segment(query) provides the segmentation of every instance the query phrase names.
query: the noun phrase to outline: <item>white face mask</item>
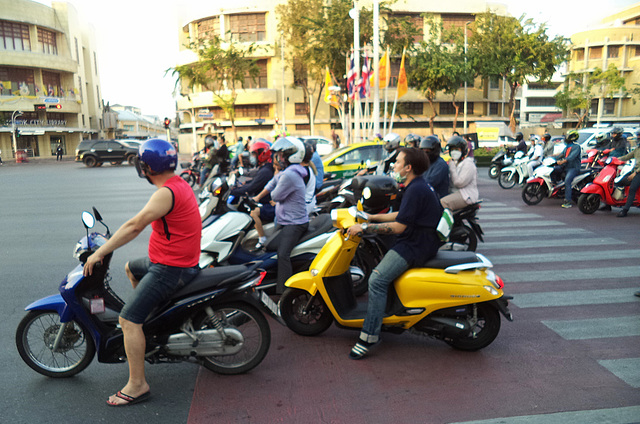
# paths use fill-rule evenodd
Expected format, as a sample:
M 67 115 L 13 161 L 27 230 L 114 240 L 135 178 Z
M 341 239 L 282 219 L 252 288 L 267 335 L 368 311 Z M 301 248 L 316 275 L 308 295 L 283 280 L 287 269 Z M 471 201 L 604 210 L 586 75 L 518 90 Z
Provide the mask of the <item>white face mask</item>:
M 450 156 L 453 160 L 457 161 L 461 158 L 462 154 L 461 151 L 457 150 L 454 150 L 450 152 Z

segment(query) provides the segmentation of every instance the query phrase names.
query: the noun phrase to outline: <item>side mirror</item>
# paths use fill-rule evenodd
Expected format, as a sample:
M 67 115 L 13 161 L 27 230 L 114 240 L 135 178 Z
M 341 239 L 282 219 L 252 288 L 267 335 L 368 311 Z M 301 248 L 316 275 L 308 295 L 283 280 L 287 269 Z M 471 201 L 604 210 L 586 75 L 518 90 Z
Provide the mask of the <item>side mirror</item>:
M 337 165 L 343 165 L 344 163 L 344 159 L 342 158 L 336 158 L 334 162 Z
M 95 224 L 95 220 L 94 216 L 90 213 L 86 211 L 82 211 L 82 221 L 86 229 L 88 229 L 93 228 Z

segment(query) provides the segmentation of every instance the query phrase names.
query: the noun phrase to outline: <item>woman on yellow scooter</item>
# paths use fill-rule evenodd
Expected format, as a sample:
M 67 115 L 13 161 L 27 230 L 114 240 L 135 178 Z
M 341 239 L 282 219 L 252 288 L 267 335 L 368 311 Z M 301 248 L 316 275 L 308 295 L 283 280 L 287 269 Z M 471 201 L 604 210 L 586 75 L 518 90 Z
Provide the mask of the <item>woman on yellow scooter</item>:
M 386 254 L 372 273 L 369 280 L 369 293 L 367 314 L 358 341 L 349 354 L 350 359 L 360 359 L 366 356 L 374 345 L 378 345 L 389 285 L 409 268 L 423 263 L 435 256 L 441 244 L 436 232 L 436 228 L 443 212 L 438 196 L 433 189 L 421 176 L 429 167 L 429 160 L 423 151 L 413 148 L 401 148 L 393 168 L 397 180 L 406 185 L 399 211 L 394 213 L 371 215 L 368 220 L 380 224 L 356 224 L 347 229 L 348 235 L 355 235 L 363 232 L 371 234 L 399 234 L 396 243 Z

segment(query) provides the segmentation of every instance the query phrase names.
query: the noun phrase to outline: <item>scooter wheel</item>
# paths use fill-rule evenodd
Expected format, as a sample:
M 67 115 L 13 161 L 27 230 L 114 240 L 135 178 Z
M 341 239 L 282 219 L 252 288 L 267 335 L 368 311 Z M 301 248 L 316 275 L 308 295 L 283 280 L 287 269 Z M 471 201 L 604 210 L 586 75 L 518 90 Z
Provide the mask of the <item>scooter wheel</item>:
M 180 174 L 180 177 L 184 179 L 191 187 L 194 187 L 196 183 L 196 177 L 191 173 L 185 171 Z
M 466 225 L 458 225 L 454 224 L 449 239 L 440 249 L 444 251 L 476 251 L 478 241 L 476 235 L 472 228 L 471 228 Z
M 491 165 L 488 169 L 488 176 L 492 179 L 497 179 L 500 173 L 500 170 L 497 165 Z
M 21 357 L 28 366 L 37 372 L 48 377 L 61 378 L 72 376 L 84 370 L 91 362 L 95 353 L 95 346 L 92 338 L 87 330 L 82 325 L 75 321 L 68 322 L 57 350 L 52 350 L 53 345 L 61 326 L 59 314 L 55 311 L 35 310 L 29 312 L 21 321 L 16 331 L 16 343 L 18 351 Z
M 587 214 L 592 214 L 598 210 L 600 206 L 600 195 L 593 193 L 584 193 L 579 196 L 578 202 L 578 208 L 582 213 Z
M 531 183 L 527 183 L 523 189 L 522 194 L 522 198 L 524 202 L 528 205 L 536 205 L 541 202 L 543 198 L 547 196 L 547 191 L 546 186 L 536 182 Z
M 460 337 L 453 339 L 445 339 L 445 342 L 456 349 L 467 351 L 476 351 L 485 347 L 492 343 L 498 335 L 501 325 L 500 315 L 498 309 L 486 303 L 481 303 L 474 305 L 477 309 L 477 319 L 470 332 Z M 460 318 L 468 319 L 476 318 L 471 316 L 459 317 Z
M 499 175 L 498 179 L 498 183 L 501 188 L 506 189 L 510 189 L 514 187 L 516 183 L 516 174 L 512 172 L 501 172 Z
M 331 312 L 322 298 L 318 293 L 313 297 L 306 291 L 298 289 L 287 288 L 283 294 L 279 302 L 281 316 L 289 328 L 297 334 L 305 336 L 314 336 L 320 334 L 328 329 L 334 321 Z

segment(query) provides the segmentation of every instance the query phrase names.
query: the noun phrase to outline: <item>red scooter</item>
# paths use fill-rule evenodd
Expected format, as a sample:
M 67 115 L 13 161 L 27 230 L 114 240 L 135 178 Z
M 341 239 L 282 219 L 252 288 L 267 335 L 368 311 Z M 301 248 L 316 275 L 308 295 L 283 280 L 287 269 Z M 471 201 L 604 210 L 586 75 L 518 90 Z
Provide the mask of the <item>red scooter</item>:
M 633 161 L 628 162 L 622 161 L 616 157 L 610 157 L 605 160 L 605 166 L 595 178 L 593 183 L 589 184 L 582 189 L 578 202 L 578 207 L 581 212 L 585 214 L 591 214 L 598 210 L 601 202 L 613 207 L 622 207 L 626 202 L 629 193 L 629 183 L 625 177 L 633 169 Z M 633 206 L 640 206 L 640 197 L 636 196 Z

